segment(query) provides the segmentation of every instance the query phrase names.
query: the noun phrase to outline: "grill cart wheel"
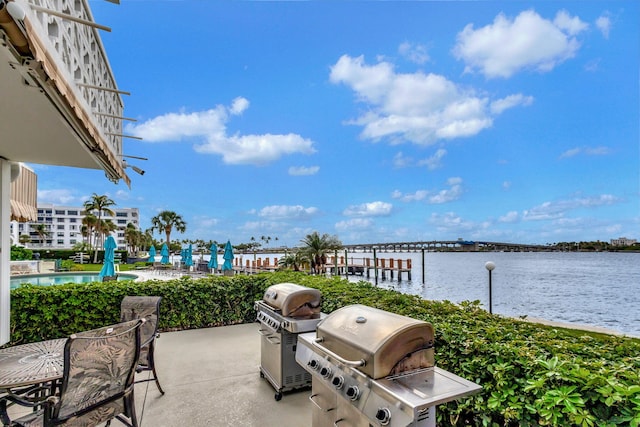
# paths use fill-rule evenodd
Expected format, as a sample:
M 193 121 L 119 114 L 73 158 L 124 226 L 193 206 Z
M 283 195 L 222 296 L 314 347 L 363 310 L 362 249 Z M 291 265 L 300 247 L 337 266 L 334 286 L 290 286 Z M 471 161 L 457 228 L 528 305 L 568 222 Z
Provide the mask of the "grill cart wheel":
M 277 392 L 274 397 L 275 401 L 280 401 L 282 399 L 283 395 L 281 392 Z

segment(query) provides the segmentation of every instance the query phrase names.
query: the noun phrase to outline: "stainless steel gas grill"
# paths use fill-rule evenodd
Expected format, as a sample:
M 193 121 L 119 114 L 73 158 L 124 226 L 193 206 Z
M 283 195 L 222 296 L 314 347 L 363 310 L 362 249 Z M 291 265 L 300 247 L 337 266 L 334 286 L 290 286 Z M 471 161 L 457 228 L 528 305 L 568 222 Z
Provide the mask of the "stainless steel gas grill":
M 352 305 L 337 310 L 330 314 L 318 324 L 316 333 L 311 332 L 298 335 L 296 359 L 312 376 L 312 427 L 367 427 L 374 426 L 407 427 L 435 427 L 435 417 L 436 405 L 478 392 L 481 386 L 434 366 L 434 332 L 431 324 L 362 305 Z
M 298 334 L 315 330 L 316 326 L 325 315 L 320 312 L 321 294 L 318 290 L 291 283 L 281 283 L 272 286 L 267 289 L 262 300 L 255 302 L 257 318 L 261 325 L 261 359 L 260 374 L 268 380 L 276 390 L 275 400 L 279 401 L 282 397 L 282 392 L 311 386 L 311 375 L 295 361 Z

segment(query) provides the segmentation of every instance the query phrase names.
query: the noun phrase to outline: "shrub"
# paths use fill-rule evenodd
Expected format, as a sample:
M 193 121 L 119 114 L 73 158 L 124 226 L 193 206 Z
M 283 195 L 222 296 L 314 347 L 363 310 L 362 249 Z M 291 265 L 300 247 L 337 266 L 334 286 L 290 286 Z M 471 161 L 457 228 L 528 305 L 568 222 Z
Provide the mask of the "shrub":
M 415 296 L 378 288 L 368 282 L 351 283 L 341 278 L 326 278 L 291 272 L 278 272 L 258 275 L 229 277 L 213 276 L 201 279 L 183 278 L 171 281 L 121 282 L 64 285 L 45 287 L 24 285 L 12 291 L 11 323 L 13 344 L 63 337 L 75 332 L 94 328 L 119 321 L 120 301 L 126 295 L 157 295 L 163 297 L 159 328 L 164 331 L 208 327 L 255 321 L 254 301 L 261 299 L 266 288 L 274 283 L 291 282 L 319 289 L 323 297 L 322 311 L 328 313 L 345 305 L 359 303 L 431 322 L 436 332 L 436 362 L 442 368 L 482 385 L 482 393 L 437 407 L 438 425 L 467 426 L 639 426 L 640 422 L 640 341 L 636 339 L 550 327 L 493 315 L 480 308 L 479 302 L 466 302 L 458 305 L 445 301 L 428 301 Z

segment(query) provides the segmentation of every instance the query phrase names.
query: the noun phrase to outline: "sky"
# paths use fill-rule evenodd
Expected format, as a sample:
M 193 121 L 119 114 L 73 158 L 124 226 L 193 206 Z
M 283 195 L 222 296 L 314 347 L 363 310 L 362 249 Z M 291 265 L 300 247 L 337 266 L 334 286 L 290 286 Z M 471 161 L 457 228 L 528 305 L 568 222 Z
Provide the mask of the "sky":
M 132 94 L 124 97 L 124 116 L 138 120 L 125 123 L 124 133 L 144 139 L 123 139 L 123 154 L 149 159 L 125 159 L 146 172 L 142 176 L 127 167 L 132 186 L 108 181 L 102 171 L 30 164 L 38 175 L 38 201 L 80 207 L 93 193 L 108 195 L 120 207 L 138 207 L 143 230 L 151 226 L 150 219 L 164 209 L 176 212 L 187 222 L 186 233 L 172 233 L 172 239 L 231 240 L 234 244 L 271 236 L 270 246 L 294 246 L 313 231 L 337 236 L 344 244 L 444 240 L 466 240 L 542 244 L 570 241 L 607 241 L 620 237 L 640 239 L 640 4 L 636 1 L 420 1 L 307 1 L 121 1 L 120 6 L 100 0 L 90 0 L 95 22 L 113 28 L 100 34 L 119 88 Z

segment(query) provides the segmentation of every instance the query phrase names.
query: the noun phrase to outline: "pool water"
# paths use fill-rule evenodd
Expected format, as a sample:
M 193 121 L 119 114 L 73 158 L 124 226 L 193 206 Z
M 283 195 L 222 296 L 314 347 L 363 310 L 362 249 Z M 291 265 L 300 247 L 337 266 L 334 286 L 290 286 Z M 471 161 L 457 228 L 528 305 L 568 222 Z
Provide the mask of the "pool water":
M 43 274 L 35 275 L 29 275 L 14 277 L 10 278 L 10 289 L 16 288 L 21 284 L 27 283 L 37 285 L 46 286 L 70 283 L 82 283 L 101 282 L 102 279 L 100 278 L 98 273 L 89 273 L 83 272 L 81 273 Z M 118 280 L 135 280 L 138 276 L 131 274 L 118 274 Z

